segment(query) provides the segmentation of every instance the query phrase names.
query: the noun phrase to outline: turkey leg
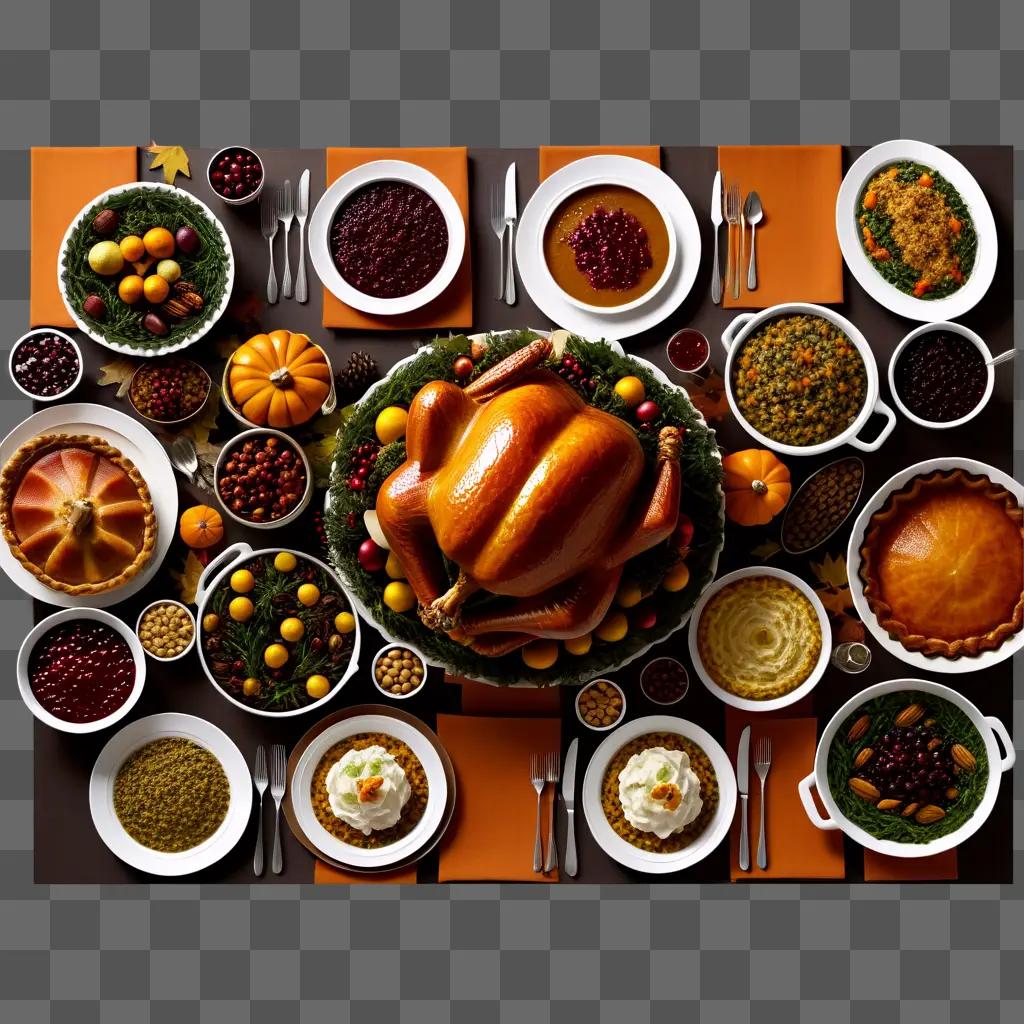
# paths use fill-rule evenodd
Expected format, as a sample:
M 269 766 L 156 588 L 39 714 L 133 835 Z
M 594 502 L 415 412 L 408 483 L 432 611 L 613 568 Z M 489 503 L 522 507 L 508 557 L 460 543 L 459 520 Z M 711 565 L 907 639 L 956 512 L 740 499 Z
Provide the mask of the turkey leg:
M 475 381 L 463 389 L 463 394 L 474 401 L 483 403 L 495 396 L 498 392 L 520 380 L 547 359 L 553 348 L 552 343 L 546 339 L 537 339 L 499 362 Z

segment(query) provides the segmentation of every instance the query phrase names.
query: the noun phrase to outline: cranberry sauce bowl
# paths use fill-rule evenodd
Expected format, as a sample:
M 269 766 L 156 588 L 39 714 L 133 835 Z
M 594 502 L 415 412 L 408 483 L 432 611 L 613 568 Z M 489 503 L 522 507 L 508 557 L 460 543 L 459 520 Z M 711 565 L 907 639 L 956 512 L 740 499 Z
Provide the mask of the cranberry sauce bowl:
M 18 390 L 36 402 L 51 402 L 69 395 L 81 381 L 84 366 L 81 352 L 76 342 L 64 332 L 49 327 L 30 331 L 17 340 L 10 350 L 9 367 L 11 377 Z
M 915 424 L 935 429 L 946 429 L 962 425 L 977 416 L 990 400 L 994 385 L 994 369 L 988 363 L 992 355 L 983 339 L 972 330 L 955 322 L 937 322 L 923 325 L 910 332 L 895 349 L 888 366 L 890 392 L 899 411 Z
M 140 641 L 131 628 L 117 617 L 101 609 L 71 608 L 56 613 L 39 622 L 29 633 L 22 644 L 17 657 L 16 670 L 19 692 L 32 714 L 44 724 L 64 732 L 89 733 L 108 727 L 126 716 L 141 696 L 146 674 L 145 654 Z
M 261 193 L 265 178 L 264 166 L 258 154 L 246 146 L 232 146 L 218 150 L 211 159 L 207 171 L 207 180 L 214 193 L 227 204 L 238 206 L 252 202 Z
M 396 315 L 416 310 L 439 296 L 452 282 L 463 260 L 467 232 L 462 212 L 450 189 L 432 173 L 407 161 L 383 160 L 366 163 L 340 176 L 324 193 L 312 214 L 308 233 L 311 261 L 322 283 L 342 302 L 360 311 L 377 315 Z

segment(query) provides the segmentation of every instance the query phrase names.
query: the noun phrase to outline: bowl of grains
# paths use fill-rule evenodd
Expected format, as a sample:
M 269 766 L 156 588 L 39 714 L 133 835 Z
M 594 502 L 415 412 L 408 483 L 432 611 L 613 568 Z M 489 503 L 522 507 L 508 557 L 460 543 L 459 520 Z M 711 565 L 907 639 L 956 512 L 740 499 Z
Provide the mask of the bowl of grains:
M 17 389 L 34 401 L 51 402 L 69 395 L 77 386 L 83 376 L 83 363 L 80 349 L 75 341 L 62 331 L 47 328 L 29 331 L 16 341 L 10 350 L 9 368 L 12 379 Z
M 427 678 L 427 668 L 425 658 L 418 650 L 407 645 L 390 644 L 382 648 L 375 657 L 373 663 L 373 673 L 376 686 L 388 697 L 394 699 L 407 699 L 419 692 Z
M 727 354 L 724 376 L 729 407 L 743 427 L 763 446 L 788 455 L 817 455 L 847 443 L 863 451 L 877 451 L 895 428 L 896 414 L 880 399 L 879 376 L 875 360 L 865 336 L 848 320 L 826 307 L 805 303 L 788 303 L 737 316 L 721 335 Z M 888 421 L 872 440 L 863 440 L 860 435 L 875 412 Z
M 840 528 L 855 508 L 861 494 L 864 477 L 864 464 L 858 457 L 850 456 L 832 462 L 815 472 L 801 484 L 789 502 L 783 519 L 781 533 L 781 546 L 789 554 L 800 555 L 810 552 L 824 543 Z
M 176 425 L 187 421 L 199 412 L 210 397 L 212 382 L 206 370 L 193 360 L 176 357 L 156 359 L 140 365 L 131 378 L 128 395 L 132 407 L 146 420 L 163 425 Z
M 176 661 L 188 654 L 194 645 L 196 634 L 196 622 L 191 612 L 182 602 L 167 599 L 154 602 L 143 609 L 137 621 L 136 632 L 144 649 L 150 656 L 159 661 Z
M 577 716 L 582 724 L 594 731 L 608 731 L 620 723 L 625 714 L 626 700 L 624 693 L 620 686 L 611 680 L 599 679 L 589 683 L 581 689 L 577 695 L 575 703 Z
M 654 659 L 646 665 L 642 671 L 640 679 L 641 690 L 652 702 L 663 705 L 669 705 L 677 703 L 687 694 L 689 686 L 689 675 L 684 665 L 676 659 L 669 657 L 660 657 Z

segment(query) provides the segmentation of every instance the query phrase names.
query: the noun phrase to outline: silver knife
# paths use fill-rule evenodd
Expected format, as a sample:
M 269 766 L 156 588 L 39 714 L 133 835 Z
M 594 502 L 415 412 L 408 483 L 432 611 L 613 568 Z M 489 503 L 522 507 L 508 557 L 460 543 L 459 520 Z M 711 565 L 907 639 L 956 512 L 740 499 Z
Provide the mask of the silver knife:
M 722 296 L 722 277 L 720 268 L 719 249 L 719 229 L 723 221 L 722 204 L 722 192 L 721 173 L 719 169 L 715 175 L 712 192 L 710 215 L 713 226 L 714 240 L 714 252 L 713 273 L 711 285 L 711 294 L 713 302 L 720 303 Z
M 740 802 L 740 841 L 738 857 L 738 863 L 741 870 L 746 871 L 750 870 L 750 849 L 748 827 L 749 752 L 751 727 L 747 725 L 743 730 L 740 737 L 737 756 L 737 779 Z
M 305 224 L 308 216 L 309 198 L 309 170 L 305 168 L 299 180 L 296 213 L 296 219 L 299 226 L 299 256 L 297 274 L 295 286 L 295 299 L 302 304 L 308 300 L 308 294 L 305 251 Z
M 576 767 L 579 741 L 577 737 L 571 742 L 566 756 L 563 773 L 562 795 L 567 815 L 567 832 L 566 849 L 563 868 L 566 874 L 574 878 L 578 871 L 574 823 L 574 798 Z
M 505 302 L 510 306 L 516 304 L 516 296 L 514 266 L 514 235 L 517 218 L 516 177 L 516 165 L 513 161 L 507 169 L 505 181 L 505 197 L 504 212 L 506 227 L 505 235 L 507 239 L 506 273 L 504 294 Z

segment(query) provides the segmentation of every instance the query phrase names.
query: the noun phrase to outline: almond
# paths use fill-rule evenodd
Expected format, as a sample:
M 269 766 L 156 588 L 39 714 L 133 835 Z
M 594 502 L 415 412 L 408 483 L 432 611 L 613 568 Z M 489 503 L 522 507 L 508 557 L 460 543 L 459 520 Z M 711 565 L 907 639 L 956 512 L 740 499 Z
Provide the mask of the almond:
M 847 735 L 848 742 L 853 743 L 862 738 L 866 733 L 870 725 L 870 717 L 867 715 L 862 715 L 853 725 L 850 729 Z
M 901 805 L 901 801 L 896 799 L 887 798 L 882 800 L 877 804 L 877 808 L 882 811 L 888 811 L 896 809 Z
M 880 791 L 872 784 L 866 780 L 859 777 L 854 777 L 849 780 L 849 785 L 851 789 L 856 795 L 869 802 L 874 803 L 880 798 Z
M 933 751 L 941 746 L 942 741 L 936 737 L 929 741 L 927 748 L 929 752 Z
M 919 704 L 910 704 L 895 717 L 894 724 L 898 727 L 908 727 L 913 725 L 922 718 L 925 709 Z
M 908 804 L 901 813 L 901 816 L 906 818 L 914 814 L 919 807 L 919 803 L 916 802 Z
M 945 816 L 945 811 L 937 805 L 929 804 L 917 811 L 913 819 L 920 824 L 930 824 L 938 821 Z
M 960 744 L 954 744 L 951 749 L 950 754 L 955 763 L 961 768 L 967 771 L 971 771 L 975 769 L 976 765 L 976 760 L 973 754 L 967 748 Z
M 873 750 L 869 747 L 863 747 L 858 753 L 854 761 L 854 768 L 860 768 L 870 760 L 873 755 Z

